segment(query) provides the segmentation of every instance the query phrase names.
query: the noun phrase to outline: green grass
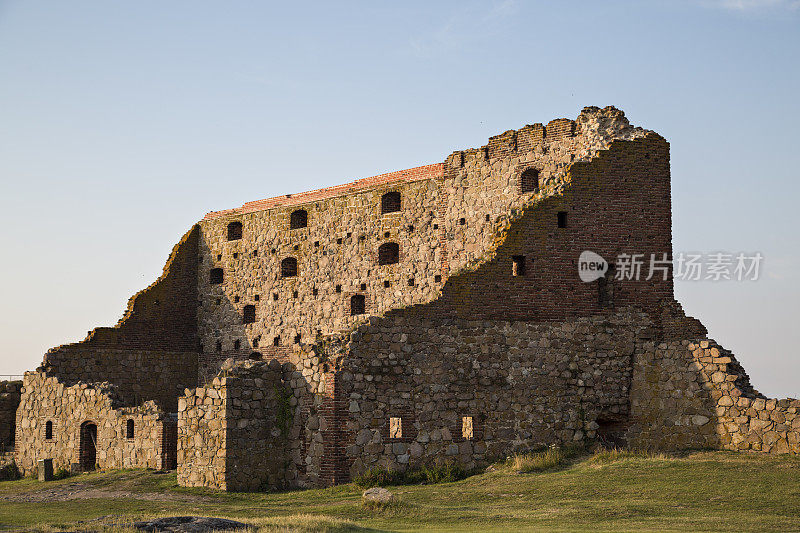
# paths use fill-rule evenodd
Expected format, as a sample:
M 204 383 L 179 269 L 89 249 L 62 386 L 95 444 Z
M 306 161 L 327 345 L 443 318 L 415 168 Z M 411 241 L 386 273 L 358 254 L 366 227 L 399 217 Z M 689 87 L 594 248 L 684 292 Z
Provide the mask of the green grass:
M 104 521 L 84 524 L 90 530 L 98 524 L 157 516 L 208 515 L 236 519 L 257 525 L 261 531 L 356 531 L 471 530 L 494 531 L 520 530 L 559 531 L 771 531 L 800 530 L 800 458 L 725 452 L 699 452 L 677 456 L 609 451 L 557 461 L 541 459 L 544 468 L 534 468 L 532 473 L 519 473 L 512 460 L 492 466 L 489 471 L 452 483 L 390 486 L 400 502 L 386 509 L 366 509 L 361 500 L 362 489 L 353 484 L 325 489 L 247 494 L 178 487 L 174 475 L 135 470 L 86 474 L 46 483 L 28 479 L 0 482 L 0 529 L 55 531 L 60 527 L 79 529 L 77 522 L 106 517 Z M 68 501 L 38 502 L 12 502 L 7 497 L 73 488 L 77 485 L 91 490 L 124 492 L 128 495 Z M 168 501 L 151 501 L 153 495 L 172 499 Z

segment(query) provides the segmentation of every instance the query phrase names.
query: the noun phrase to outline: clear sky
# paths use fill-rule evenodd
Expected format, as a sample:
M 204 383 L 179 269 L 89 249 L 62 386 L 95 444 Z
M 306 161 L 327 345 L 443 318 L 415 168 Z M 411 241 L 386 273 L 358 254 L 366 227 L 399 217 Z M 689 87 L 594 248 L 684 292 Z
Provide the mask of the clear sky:
M 144 1 L 0 1 L 0 281 L 0 373 L 16 374 L 36 367 L 49 347 L 82 339 L 91 327 L 116 324 L 130 296 L 157 278 L 173 244 L 208 211 L 238 206 L 246 201 L 336 184 L 388 171 L 441 161 L 453 150 L 484 145 L 489 136 L 530 123 L 577 116 L 583 106 L 616 105 L 636 124 L 658 131 L 671 142 L 675 252 L 760 251 L 764 258 L 761 280 L 753 282 L 678 282 L 675 292 L 689 314 L 703 319 L 713 338 L 736 353 L 760 391 L 772 396 L 800 396 L 800 275 L 798 128 L 800 121 L 800 0 L 354 2 Z

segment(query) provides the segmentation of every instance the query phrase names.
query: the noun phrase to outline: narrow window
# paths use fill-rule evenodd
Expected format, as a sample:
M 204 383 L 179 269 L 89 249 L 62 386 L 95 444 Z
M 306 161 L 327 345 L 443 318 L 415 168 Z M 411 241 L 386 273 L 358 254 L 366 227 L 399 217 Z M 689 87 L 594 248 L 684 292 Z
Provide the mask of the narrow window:
M 360 315 L 365 313 L 365 295 L 352 295 L 350 301 L 350 315 L 353 316 Z
M 562 211 L 557 213 L 557 224 L 558 228 L 566 228 L 567 226 L 567 213 L 566 211 Z
M 317 296 L 318 294 L 318 290 L 319 289 L 316 288 L 312 289 L 312 294 L 313 296 Z
M 298 270 L 297 259 L 293 257 L 289 257 L 282 260 L 281 265 L 281 277 L 293 277 L 297 276 Z
M 219 284 L 223 283 L 224 277 L 223 268 L 215 268 L 210 270 L 209 277 L 209 283 L 213 285 Z
M 466 440 L 472 440 L 474 435 L 473 430 L 473 417 L 469 416 L 463 416 L 462 419 L 462 438 Z
M 301 336 L 300 334 L 296 334 L 294 338 L 294 342 L 295 344 L 299 344 L 301 341 Z
M 254 301 L 258 302 L 260 299 L 260 295 L 254 295 Z
M 259 337 L 255 337 L 252 342 L 252 346 L 253 348 L 257 348 L 259 347 L 260 337 L 259 335 Z
M 361 283 L 360 285 L 360 289 L 363 291 L 364 291 L 368 288 L 367 287 L 366 283 Z
M 384 282 L 384 286 L 385 288 L 389 288 L 390 286 L 390 282 L 389 280 L 385 280 Z
M 298 293 L 299 295 L 298 291 L 294 290 L 296 291 L 293 291 L 293 298 L 298 298 Z
M 342 288 L 341 285 L 336 285 L 335 287 L 335 291 L 336 293 L 340 293 L 342 292 Z
M 408 285 L 413 287 L 414 285 L 415 287 L 415 282 L 414 278 L 409 278 L 408 281 Z
M 237 240 L 242 238 L 242 227 L 243 227 L 241 222 L 236 221 L 228 224 L 227 229 L 227 240 L 230 241 Z
M 243 324 L 248 324 L 256 322 L 256 310 L 254 305 L 246 305 L 243 310 Z
M 129 439 L 133 439 L 134 437 L 134 422 L 132 419 L 128 419 L 126 423 L 126 438 Z
M 395 264 L 399 262 L 399 244 L 392 242 L 388 242 L 381 245 L 378 250 L 378 259 L 379 265 L 384 265 Z
M 221 341 L 217 341 L 215 346 L 217 352 L 222 352 L 222 345 Z
M 394 439 L 402 439 L 402 419 L 399 417 L 390 417 L 389 424 L 389 438 Z
M 290 216 L 290 229 L 296 229 L 303 228 L 307 227 L 307 222 L 308 218 L 306 210 L 297 210 L 292 212 Z
M 614 289 L 615 265 L 611 264 L 603 277 L 598 278 L 598 305 L 602 308 L 614 308 Z
M 281 337 L 277 336 L 273 338 L 273 346 L 279 346 L 280 344 L 280 338 Z
M 465 225 L 466 223 L 466 219 L 464 218 L 460 218 L 459 220 L 459 224 L 461 225 Z
M 381 203 L 381 210 L 382 214 L 401 211 L 401 197 L 400 192 L 393 191 L 387 193 L 382 196 Z
M 240 339 L 239 341 L 238 339 L 234 341 L 234 350 L 236 351 L 240 350 L 241 344 Z
M 539 172 L 535 169 L 526 169 L 520 177 L 520 185 L 522 193 L 534 192 L 538 191 L 539 187 Z
M 53 422 L 51 421 L 47 421 L 45 427 L 45 439 L 48 440 L 52 440 L 53 436 Z
M 526 260 L 525 256 L 518 255 L 516 256 L 512 256 L 512 276 L 524 276 L 526 268 Z
M 437 283 L 441 282 L 442 278 L 441 275 L 435 275 L 434 278 L 434 282 Z

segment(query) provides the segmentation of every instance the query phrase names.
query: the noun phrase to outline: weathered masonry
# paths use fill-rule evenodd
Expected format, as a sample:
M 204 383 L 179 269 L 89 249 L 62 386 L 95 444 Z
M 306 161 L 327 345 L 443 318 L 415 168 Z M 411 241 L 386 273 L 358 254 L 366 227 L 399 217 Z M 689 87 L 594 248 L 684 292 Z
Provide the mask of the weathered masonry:
M 132 298 L 123 319 L 113 328 L 96 328 L 83 342 L 51 349 L 38 370 L 26 373 L 15 421 L 16 462 L 26 473 L 34 469 L 38 459 L 53 458 L 57 468 L 177 467 L 180 484 L 236 490 L 327 485 L 345 482 L 358 472 L 375 467 L 403 469 L 445 459 L 476 467 L 521 448 L 592 440 L 659 449 L 709 447 L 800 454 L 800 401 L 766 399 L 753 389 L 734 357 L 707 337 L 703 324 L 685 315 L 674 298 L 671 272 L 640 280 L 615 279 L 613 272 L 589 284 L 579 280 L 577 260 L 588 249 L 611 261 L 623 253 L 671 258 L 670 145 L 655 132 L 632 127 L 619 109 L 588 107 L 575 120 L 561 119 L 505 132 L 481 148 L 456 151 L 440 163 L 355 181 L 345 185 L 247 203 L 239 208 L 210 213 L 189 230 L 175 247 L 159 280 Z

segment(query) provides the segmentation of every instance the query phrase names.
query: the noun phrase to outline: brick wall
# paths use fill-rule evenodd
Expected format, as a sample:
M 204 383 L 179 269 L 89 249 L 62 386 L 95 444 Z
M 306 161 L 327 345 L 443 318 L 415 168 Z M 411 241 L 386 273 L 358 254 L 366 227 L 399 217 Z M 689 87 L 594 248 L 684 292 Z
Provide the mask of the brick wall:
M 591 250 L 613 263 L 619 254 L 644 254 L 646 264 L 640 280 L 613 280 L 613 306 L 636 306 L 658 317 L 664 304 L 672 301 L 672 282 L 671 269 L 666 279 L 659 275 L 645 281 L 650 256 L 671 258 L 670 176 L 668 143 L 651 132 L 644 137 L 629 141 L 616 141 L 589 163 L 575 163 L 567 173 L 561 195 L 546 198 L 524 209 L 496 235 L 497 244 L 479 264 L 452 274 L 443 289 L 441 298 L 431 305 L 440 313 L 451 317 L 526 320 L 559 320 L 573 316 L 586 316 L 603 311 L 599 296 L 599 282 L 583 283 L 578 276 L 578 258 L 583 251 Z M 525 262 L 524 275 L 513 276 L 513 257 L 523 257 Z M 558 212 L 566 213 L 566 227 L 558 227 Z M 460 244 L 458 235 L 454 235 L 452 248 Z

